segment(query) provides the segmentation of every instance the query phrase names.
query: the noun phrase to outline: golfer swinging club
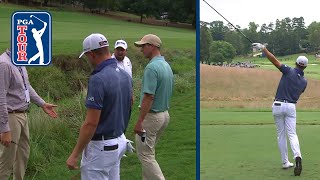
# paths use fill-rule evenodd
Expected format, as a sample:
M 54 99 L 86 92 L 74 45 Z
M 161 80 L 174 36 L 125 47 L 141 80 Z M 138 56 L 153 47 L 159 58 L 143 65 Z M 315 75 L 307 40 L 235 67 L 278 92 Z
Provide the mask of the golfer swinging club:
M 43 34 L 44 33 L 47 26 L 47 23 L 45 22 L 33 15 L 30 15 L 30 18 L 33 17 L 44 23 L 44 27 L 40 30 L 38 31 L 34 28 L 31 30 L 33 34 L 33 38 L 35 39 L 37 48 L 38 48 L 38 53 L 33 56 L 33 57 L 29 59 L 28 64 L 29 64 L 33 61 L 38 60 L 36 59 L 40 58 L 39 63 L 39 65 L 44 65 L 44 56 L 42 40 L 41 38 Z
M 273 54 L 269 52 L 265 46 L 259 43 L 252 43 L 253 47 L 264 52 L 271 63 L 280 70 L 282 74 L 272 108 L 272 112 L 274 117 L 277 129 L 278 139 L 278 144 L 284 169 L 286 169 L 294 166 L 294 176 L 300 176 L 302 169 L 302 159 L 298 137 L 296 131 L 296 104 L 300 96 L 305 90 L 307 86 L 307 81 L 304 76 L 304 70 L 308 64 L 308 59 L 304 56 L 299 56 L 296 61 L 295 69 L 281 63 Z M 295 165 L 288 160 L 288 154 L 286 133 L 288 136 L 295 161 Z

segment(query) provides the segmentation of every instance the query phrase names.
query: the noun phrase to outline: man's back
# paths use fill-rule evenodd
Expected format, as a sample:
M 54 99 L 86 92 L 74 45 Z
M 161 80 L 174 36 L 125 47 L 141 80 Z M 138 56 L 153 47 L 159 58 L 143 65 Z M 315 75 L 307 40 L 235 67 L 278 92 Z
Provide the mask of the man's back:
M 307 85 L 307 81 L 304 77 L 304 75 L 303 71 L 296 68 L 292 68 L 286 65 L 281 65 L 280 70 L 283 74 L 279 83 L 279 84 L 276 95 L 276 99 L 285 100 L 290 101 L 288 102 L 296 103 L 298 100 L 300 96 L 304 91 Z
M 101 113 L 100 120 L 98 126 L 96 130 L 96 134 L 102 134 L 107 135 L 111 137 L 119 137 L 124 131 L 127 127 L 128 123 L 131 104 L 132 88 L 132 82 L 130 76 L 123 70 L 118 67 L 114 59 L 109 59 L 111 65 L 108 65 L 98 72 L 90 77 L 89 90 L 90 94 L 88 94 L 87 107 L 93 107 L 101 109 Z M 91 87 L 97 89 L 92 91 Z

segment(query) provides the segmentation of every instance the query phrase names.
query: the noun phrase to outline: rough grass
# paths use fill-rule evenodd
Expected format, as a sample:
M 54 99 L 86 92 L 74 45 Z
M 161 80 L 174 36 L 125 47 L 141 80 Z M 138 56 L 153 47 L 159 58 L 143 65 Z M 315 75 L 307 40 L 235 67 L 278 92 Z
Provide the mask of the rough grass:
M 269 108 L 274 98 L 279 81 L 281 77 L 281 72 L 259 69 L 237 68 L 220 67 L 201 64 L 200 69 L 200 92 L 201 108 Z M 306 91 L 301 96 L 297 105 L 299 109 L 319 109 L 320 105 L 316 102 L 320 97 L 320 80 L 308 79 L 308 85 Z
M 28 166 L 27 176 L 24 178 L 27 180 L 35 179 L 35 180 L 58 179 L 71 179 L 80 180 L 79 171 L 68 171 L 65 165 L 65 162 L 72 150 L 76 142 L 79 128 L 84 118 L 85 111 L 83 102 L 84 102 L 83 96 L 80 95 L 71 99 L 65 99 L 59 102 L 58 112 L 61 118 L 54 120 L 48 118 L 40 109 L 33 107 L 32 112 L 29 117 L 30 121 L 31 141 L 31 154 Z M 196 156 L 196 149 L 195 124 L 196 120 L 195 111 L 195 91 L 189 91 L 182 94 L 174 94 L 172 101 L 170 112 L 170 123 L 163 136 L 157 146 L 156 156 L 159 163 L 166 178 L 174 180 L 179 179 L 195 179 Z M 127 180 L 138 179 L 142 179 L 141 174 L 141 166 L 136 154 L 129 154 L 128 157 L 122 159 L 121 163 L 121 179 Z M 126 135 L 128 139 L 134 140 L 133 130 L 138 114 L 138 109 L 134 108 L 131 121 L 130 121 Z M 133 106 L 137 107 L 137 100 Z M 188 168 L 188 172 L 184 171 Z
M 295 65 L 295 60 L 296 60 L 298 56 L 302 55 L 307 57 L 309 61 L 308 62 L 308 67 L 304 70 L 306 77 L 316 79 L 320 79 L 320 59 L 315 57 L 314 55 L 311 55 L 303 53 L 301 54 L 297 54 L 285 56 L 277 57 L 277 58 L 281 63 L 286 64 L 292 67 L 296 66 Z M 256 58 L 250 57 L 238 57 L 232 61 L 235 62 L 249 61 L 260 66 L 261 69 L 265 69 L 277 71 L 277 70 L 268 59 L 264 57 L 265 58 L 254 57 Z

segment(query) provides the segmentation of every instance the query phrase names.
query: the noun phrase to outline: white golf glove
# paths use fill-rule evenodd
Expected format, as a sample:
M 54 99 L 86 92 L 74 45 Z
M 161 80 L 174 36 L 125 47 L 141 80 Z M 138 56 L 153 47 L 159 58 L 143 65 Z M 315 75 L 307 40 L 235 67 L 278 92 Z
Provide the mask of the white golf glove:
M 127 143 L 127 147 L 126 151 L 130 153 L 132 153 L 136 150 L 135 149 L 132 145 L 134 142 L 128 139 L 126 139 Z
M 252 43 L 252 47 L 258 50 L 259 51 L 260 51 L 265 48 L 265 45 L 264 45 L 260 43 Z

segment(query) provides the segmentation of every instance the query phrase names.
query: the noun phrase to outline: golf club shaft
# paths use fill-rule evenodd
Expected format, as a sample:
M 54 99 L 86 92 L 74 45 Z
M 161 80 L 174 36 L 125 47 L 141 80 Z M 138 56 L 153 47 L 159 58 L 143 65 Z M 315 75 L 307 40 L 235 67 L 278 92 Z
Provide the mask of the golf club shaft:
M 248 40 L 252 43 L 253 43 L 244 33 L 240 31 L 240 29 L 235 26 L 222 15 L 215 9 L 207 2 L 204 0 L 203 0 L 205 3 L 217 13 L 224 19 L 232 26 L 239 32 Z
M 43 21 L 37 17 L 33 15 L 32 16 L 37 19 L 43 23 L 45 22 Z

